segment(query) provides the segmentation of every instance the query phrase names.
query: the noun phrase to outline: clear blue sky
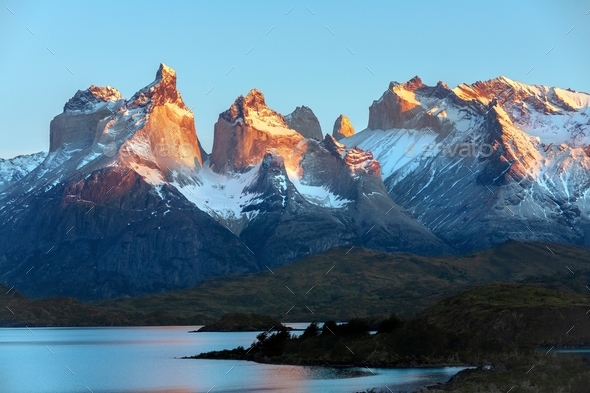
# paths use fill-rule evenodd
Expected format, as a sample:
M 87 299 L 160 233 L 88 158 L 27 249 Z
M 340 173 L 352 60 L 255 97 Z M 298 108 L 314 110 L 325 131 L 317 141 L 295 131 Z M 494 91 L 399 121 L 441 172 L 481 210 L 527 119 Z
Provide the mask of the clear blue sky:
M 0 12 L 0 122 L 0 157 L 46 150 L 48 146 L 50 119 L 62 112 L 64 103 L 79 89 L 84 89 L 92 84 L 116 86 L 126 98 L 152 81 L 160 61 L 174 68 L 178 75 L 178 87 L 187 105 L 194 108 L 198 135 L 207 151 L 211 148 L 214 124 L 220 112 L 228 108 L 235 98 L 255 87 L 264 92 L 268 105 L 285 115 L 301 104 L 311 107 L 319 118 L 324 132 L 331 132 L 334 121 L 341 112 L 348 115 L 358 132 L 367 126 L 369 105 L 382 94 L 391 80 L 403 82 L 418 74 L 427 85 L 442 80 L 453 87 L 462 82 L 470 83 L 503 75 L 522 82 L 555 86 L 590 92 L 590 1 L 391 1 L 226 1 L 190 2 L 182 3 L 118 1 L 2 1 Z

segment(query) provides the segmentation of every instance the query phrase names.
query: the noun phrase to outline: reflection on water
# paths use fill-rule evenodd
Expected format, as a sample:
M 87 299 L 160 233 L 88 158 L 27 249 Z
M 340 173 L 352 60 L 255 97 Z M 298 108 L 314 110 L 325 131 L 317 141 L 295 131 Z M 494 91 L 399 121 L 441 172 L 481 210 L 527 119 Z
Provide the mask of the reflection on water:
M 568 348 L 567 347 L 563 348 L 555 348 L 538 347 L 536 352 L 546 353 L 550 352 L 556 354 L 575 354 L 589 356 L 590 354 L 590 347 Z
M 187 333 L 197 327 L 135 328 L 51 328 L 33 329 L 34 335 L 26 329 L 0 329 L 0 392 L 21 393 L 64 393 L 88 391 L 95 393 L 166 393 L 277 392 L 294 393 L 307 392 L 348 393 L 374 388 L 395 391 L 408 391 L 447 380 L 462 368 L 412 369 L 379 369 L 289 366 L 259 364 L 246 361 L 178 359 L 181 357 L 207 351 L 234 348 L 240 345 L 247 347 L 255 340 L 257 332 L 225 333 Z

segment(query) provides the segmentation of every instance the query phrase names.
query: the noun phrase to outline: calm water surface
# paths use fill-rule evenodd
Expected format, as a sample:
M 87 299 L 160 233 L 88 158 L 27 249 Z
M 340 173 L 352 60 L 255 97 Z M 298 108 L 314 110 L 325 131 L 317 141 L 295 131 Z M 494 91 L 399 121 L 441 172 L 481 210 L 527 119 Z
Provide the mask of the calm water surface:
M 392 392 L 409 391 L 418 387 L 445 381 L 463 368 L 456 367 L 429 369 L 346 369 L 292 366 L 266 365 L 243 361 L 209 360 L 185 360 L 177 358 L 207 351 L 234 348 L 240 345 L 247 347 L 255 340 L 256 332 L 236 333 L 186 333 L 199 327 L 133 327 L 129 328 L 66 328 L 0 329 L 0 393 L 64 393 L 77 392 L 110 393 L 161 393 L 282 392 L 286 393 L 305 392 L 347 393 L 372 388 L 387 390 L 386 385 Z M 296 327 L 304 327 L 308 324 L 291 324 Z

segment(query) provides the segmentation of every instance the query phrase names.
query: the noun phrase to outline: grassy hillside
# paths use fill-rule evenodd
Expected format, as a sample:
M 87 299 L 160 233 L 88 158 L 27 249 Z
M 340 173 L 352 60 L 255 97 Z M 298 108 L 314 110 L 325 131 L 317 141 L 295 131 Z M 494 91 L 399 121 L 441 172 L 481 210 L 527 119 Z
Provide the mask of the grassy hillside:
M 334 249 L 324 253 L 309 256 L 287 266 L 247 276 L 222 277 L 208 280 L 193 288 L 136 298 L 103 301 L 95 304 L 110 310 L 135 315 L 163 309 L 176 316 L 201 323 L 211 322 L 228 312 L 267 314 L 283 321 L 338 320 L 395 312 L 401 315 L 409 316 L 447 297 L 474 286 L 497 281 L 517 281 L 535 277 L 548 277 L 562 271 L 569 273 L 565 265 L 576 271 L 590 271 L 590 250 L 562 245 L 550 245 L 552 253 L 542 244 L 528 244 L 509 242 L 496 248 L 462 256 L 423 257 L 405 253 L 388 253 L 365 249 Z
M 0 285 L 0 290 L 3 306 L 0 312 L 0 326 L 5 327 L 17 326 L 18 327 L 27 326 L 31 327 L 36 326 L 114 326 L 131 324 L 123 314 L 87 305 L 71 298 L 61 297 L 38 300 L 30 300 L 15 289 Z
M 448 331 L 458 334 L 470 333 L 476 343 L 490 342 L 502 342 L 514 346 L 533 345 L 558 346 L 590 345 L 590 319 L 587 314 L 590 307 L 590 291 L 587 295 L 544 288 L 530 285 L 497 284 L 476 288 L 446 299 L 418 314 L 417 317 Z
M 14 289 L 6 296 L 2 290 L 0 296 L 15 314 L 4 307 L 0 310 L 0 326 L 21 326 L 144 325 L 196 325 L 210 323 L 219 319 L 224 313 L 252 313 L 268 315 L 283 321 L 338 320 L 394 313 L 408 317 L 447 297 L 478 285 L 500 281 L 526 281 L 568 290 L 585 291 L 584 275 L 590 275 L 590 250 L 569 245 L 553 245 L 537 244 L 509 242 L 495 248 L 461 256 L 424 257 L 405 253 L 389 253 L 359 248 L 347 249 L 334 249 L 321 254 L 311 255 L 290 265 L 252 275 L 219 277 L 207 280 L 196 287 L 135 298 L 115 299 L 83 304 L 73 299 L 61 298 L 38 300 L 25 299 Z M 577 272 L 573 276 L 565 266 Z

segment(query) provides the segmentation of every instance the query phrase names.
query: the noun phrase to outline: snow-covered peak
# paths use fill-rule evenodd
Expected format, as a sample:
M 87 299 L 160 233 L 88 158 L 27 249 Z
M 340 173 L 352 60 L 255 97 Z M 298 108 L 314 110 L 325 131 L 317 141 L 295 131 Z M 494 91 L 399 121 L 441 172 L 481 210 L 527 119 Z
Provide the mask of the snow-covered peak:
M 8 159 L 4 159 L 0 158 L 0 191 L 7 187 L 11 184 L 21 179 L 38 166 L 44 160 L 47 155 L 45 151 L 26 155 L 21 155 Z
M 287 135 L 298 134 L 288 126 L 283 115 L 273 110 L 266 105 L 265 99 L 263 93 L 256 89 L 252 89 L 245 97 L 241 95 L 237 98 L 228 110 L 220 114 L 220 118 L 230 123 L 234 124 L 238 122 L 242 122 L 263 132 L 278 135 Z
M 121 93 L 116 89 L 110 86 L 100 87 L 92 85 L 87 90 L 78 90 L 75 94 L 64 106 L 64 112 L 90 112 L 94 111 L 100 107 L 103 107 L 106 102 L 121 100 Z

